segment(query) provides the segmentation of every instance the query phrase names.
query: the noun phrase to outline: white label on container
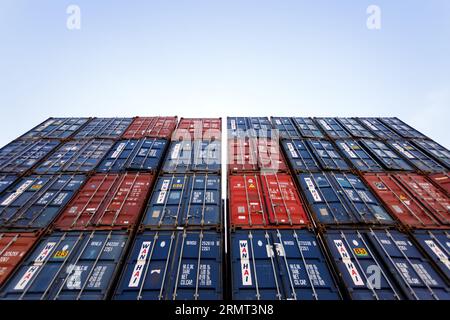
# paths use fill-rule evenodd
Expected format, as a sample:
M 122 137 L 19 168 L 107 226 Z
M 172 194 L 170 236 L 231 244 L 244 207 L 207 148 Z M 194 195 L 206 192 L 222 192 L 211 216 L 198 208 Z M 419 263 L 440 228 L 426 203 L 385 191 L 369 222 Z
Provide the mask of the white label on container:
M 321 119 L 323 120 L 320 120 L 320 122 L 326 130 L 327 130 L 331 131 L 332 129 L 325 120 Z
M 169 179 L 165 179 L 167 180 L 163 180 L 163 184 L 162 185 L 161 190 L 158 195 L 157 202 L 157 204 L 161 204 L 164 203 L 168 188 L 170 181 Z
M 171 158 L 174 159 L 178 158 L 179 156 L 181 145 L 181 143 L 177 143 L 174 147 L 171 155 Z
M 122 152 L 124 149 L 126 145 L 126 143 L 120 143 L 115 151 L 112 155 L 111 157 L 112 159 L 116 159 Z
M 322 201 L 322 200 L 312 181 L 310 178 L 305 178 L 304 180 L 307 185 L 308 189 L 310 192 L 314 200 L 314 201 L 318 202 Z
M 406 157 L 410 159 L 414 159 L 415 158 L 411 153 L 406 150 L 401 146 L 396 143 L 391 144 L 401 153 L 406 156 Z
M 374 131 L 379 131 L 378 128 L 369 121 L 367 120 L 363 120 L 363 123 L 367 125 L 368 127 Z
M 246 286 L 251 286 L 252 284 L 251 272 L 249 258 L 248 245 L 248 241 L 244 240 L 240 240 L 239 243 L 240 256 L 241 266 L 242 280 L 242 284 Z
M 433 240 L 425 240 L 425 242 L 433 252 L 438 258 L 440 262 L 442 262 L 449 270 L 450 268 L 450 263 L 449 259 L 444 253 L 436 244 Z
M 22 290 L 24 289 L 35 274 L 43 264 L 48 256 L 49 256 L 51 252 L 56 245 L 56 242 L 48 242 L 34 261 L 32 266 L 30 266 L 19 281 L 14 288 L 14 290 Z
M 291 154 L 295 159 L 296 157 L 297 159 L 298 155 L 295 149 L 292 144 L 293 143 L 287 143 L 287 146 Z
M 275 120 L 275 121 L 277 125 L 281 125 L 282 124 L 280 120 L 278 119 Z
M 233 119 L 231 119 L 231 128 L 232 130 L 236 130 L 236 121 Z
M 26 190 L 33 182 L 33 180 L 26 180 L 18 189 L 1 203 L 2 206 L 8 206 L 22 194 L 26 191 Z
M 342 146 L 342 147 L 348 154 L 351 158 L 357 158 L 356 154 L 347 146 L 347 144 L 342 142 L 342 143 L 339 144 Z
M 285 252 L 284 247 L 281 243 L 274 243 L 276 252 L 277 252 L 277 255 L 282 257 L 285 256 Z
M 141 248 L 132 274 L 129 283 L 128 287 L 138 287 L 138 285 L 144 269 L 151 244 L 151 241 L 144 241 L 141 246 Z
M 354 284 L 358 286 L 362 286 L 365 284 L 364 283 L 361 278 L 357 269 L 351 260 L 350 256 L 342 241 L 343 240 L 334 240 L 334 243 L 342 259 L 342 261 L 346 268 Z

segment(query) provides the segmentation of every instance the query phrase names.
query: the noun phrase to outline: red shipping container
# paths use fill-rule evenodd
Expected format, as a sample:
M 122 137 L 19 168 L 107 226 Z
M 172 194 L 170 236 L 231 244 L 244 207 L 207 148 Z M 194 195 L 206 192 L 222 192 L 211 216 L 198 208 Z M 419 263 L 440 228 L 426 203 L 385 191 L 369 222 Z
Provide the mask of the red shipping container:
M 258 138 L 236 138 L 228 140 L 228 147 L 229 171 L 234 173 L 245 172 L 252 172 L 263 170 L 277 172 L 286 172 L 288 169 L 283 155 L 280 148 L 279 143 L 270 139 Z
M 450 198 L 446 194 L 436 187 L 422 175 L 414 174 L 396 174 L 395 176 L 426 208 L 431 211 L 442 224 L 449 225 L 450 223 Z
M 430 179 L 442 188 L 442 189 L 446 191 L 449 196 L 450 194 L 450 174 L 448 173 L 440 173 L 438 174 L 434 174 L 429 176 Z
M 12 273 L 36 242 L 39 236 L 34 233 L 0 233 L 0 288 L 8 276 Z
M 379 197 L 392 214 L 398 218 L 404 225 L 415 228 L 437 228 L 441 226 L 440 221 L 417 199 L 391 174 L 382 173 L 378 174 L 368 174 L 370 173 L 362 175 L 364 179 L 371 188 Z
M 177 128 L 174 133 L 173 140 L 179 140 L 188 138 L 192 140 L 221 140 L 221 118 L 181 118 Z
M 309 220 L 295 185 L 290 175 L 281 173 L 275 174 L 270 173 L 266 174 L 246 174 L 229 176 L 230 219 L 232 227 L 249 228 L 261 228 L 279 226 L 293 226 L 297 227 L 309 225 Z
M 61 230 L 126 229 L 133 227 L 139 220 L 143 208 L 154 180 L 154 176 L 149 173 L 129 173 L 125 174 L 97 174 L 91 177 L 84 187 L 80 191 L 57 220 L 54 225 L 55 229 Z
M 160 138 L 170 139 L 174 130 L 175 130 L 177 123 L 177 117 L 136 117 L 132 123 L 124 134 L 122 138 L 127 139 L 139 139 L 147 137 L 151 137 Z

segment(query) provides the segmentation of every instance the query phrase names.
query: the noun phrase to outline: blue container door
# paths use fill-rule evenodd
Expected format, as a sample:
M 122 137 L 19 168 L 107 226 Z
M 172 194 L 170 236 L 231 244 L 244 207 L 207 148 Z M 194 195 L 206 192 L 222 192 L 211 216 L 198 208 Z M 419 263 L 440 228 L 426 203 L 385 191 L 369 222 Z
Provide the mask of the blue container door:
M 279 267 L 285 293 L 284 295 L 286 299 L 303 300 L 339 300 L 340 296 L 324 257 L 314 234 L 307 230 L 276 230 L 278 231 L 271 231 L 273 242 L 272 250 L 277 256 L 277 263 Z
M 162 170 L 166 173 L 176 173 L 199 172 L 219 172 L 221 168 L 221 144 L 219 140 L 207 141 L 198 140 L 194 141 L 184 141 L 172 142 L 170 149 L 164 162 Z
M 355 140 L 339 140 L 335 143 L 341 151 L 353 165 L 357 170 L 365 172 L 380 172 L 384 170 L 367 152 L 363 150 Z
M 248 134 L 250 134 L 246 131 L 249 129 L 247 118 L 243 117 L 228 117 L 227 120 L 228 137 L 243 137 Z
M 311 118 L 297 117 L 293 118 L 292 119 L 292 120 L 295 125 L 297 129 L 300 133 L 301 137 L 310 138 L 325 138 L 324 134 L 321 131 Z
M 363 126 L 355 119 L 349 118 L 337 118 L 337 120 L 353 137 L 358 138 L 375 138 L 373 134 Z
M 337 151 L 331 143 L 331 142 L 324 140 L 307 140 L 308 145 L 319 162 L 324 170 L 350 170 L 350 168 L 344 159 L 339 155 Z
M 433 158 L 441 163 L 447 167 L 447 169 L 450 169 L 450 151 L 445 148 L 441 145 L 433 141 L 429 140 L 414 140 L 413 143 L 414 144 L 419 147 L 422 151 L 433 157 Z
M 338 123 L 336 119 L 332 118 L 317 118 L 316 120 L 318 123 L 327 134 L 330 138 L 334 139 L 345 138 L 351 138 L 350 134 L 346 132 L 344 128 Z
M 387 270 L 371 248 L 369 243 L 365 238 L 363 233 L 359 231 L 329 231 L 324 236 L 331 255 L 343 281 L 350 297 L 353 300 L 392 300 L 405 299 L 402 293 Z
M 261 137 L 270 138 L 272 133 L 271 131 L 272 129 L 272 125 L 270 121 L 267 117 L 249 117 L 248 119 L 250 134 L 254 137 Z
M 18 176 L 10 175 L 0 175 L 0 194 L 7 189 L 16 181 L 17 177 Z
M 401 137 L 395 133 L 388 128 L 376 118 L 358 118 L 358 122 L 359 121 L 373 132 L 378 138 L 383 139 L 397 139 Z
M 304 140 L 296 139 L 294 140 L 283 140 L 281 143 L 288 160 L 290 164 L 292 169 L 297 172 L 308 171 L 319 171 L 320 169 L 319 164 L 307 146 Z
M 112 138 L 110 139 L 120 138 L 133 121 L 133 118 L 96 118 L 91 121 L 78 132 L 75 137 L 79 139 L 86 138 Z
M 279 137 L 282 139 L 296 139 L 301 137 L 301 136 L 291 119 L 292 118 L 284 117 L 273 117 L 271 118 L 274 129 L 278 130 Z
M 50 118 L 43 123 L 34 128 L 24 135 L 22 138 L 29 139 L 67 139 L 81 127 L 88 122 L 89 118 Z
M 391 129 L 404 138 L 426 138 L 426 136 L 425 136 L 402 121 L 397 118 L 380 118 L 379 120 L 382 122 Z
M 386 169 L 393 170 L 412 171 L 413 169 L 407 162 L 400 157 L 389 147 L 383 142 L 374 140 L 369 140 L 363 139 L 365 140 L 361 140 L 362 145 L 367 148 L 371 155 L 381 163 Z

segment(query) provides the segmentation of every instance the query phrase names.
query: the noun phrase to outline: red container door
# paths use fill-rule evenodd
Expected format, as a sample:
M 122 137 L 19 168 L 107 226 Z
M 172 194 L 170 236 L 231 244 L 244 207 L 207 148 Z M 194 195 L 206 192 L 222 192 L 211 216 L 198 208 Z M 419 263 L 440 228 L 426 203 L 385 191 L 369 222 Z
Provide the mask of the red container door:
M 363 177 L 369 186 L 379 197 L 392 214 L 398 218 L 404 225 L 417 228 L 431 228 L 440 226 L 440 223 L 429 210 L 428 210 L 413 196 L 390 174 L 364 174 Z
M 38 237 L 34 234 L 30 233 L 0 233 L 0 288 L 3 283 L 19 264 L 26 254 L 32 248 Z
M 449 196 L 450 194 L 450 174 L 446 173 L 442 173 L 440 174 L 435 174 L 428 177 L 443 189 L 446 191 Z
M 258 170 L 258 164 L 257 151 L 256 144 L 254 139 L 244 138 L 239 138 L 235 139 L 230 139 L 228 142 L 229 168 L 230 172 L 236 172 L 253 171 L 253 172 Z
M 259 176 L 254 174 L 229 176 L 229 189 L 230 193 L 229 197 L 230 201 L 230 215 L 231 225 L 234 227 L 250 228 L 255 227 L 265 227 L 267 224 L 267 220 Z
M 282 154 L 280 146 L 278 142 L 269 139 L 265 139 L 259 138 L 258 141 L 258 149 L 257 147 L 258 155 L 258 166 L 263 170 L 274 172 L 287 172 L 288 168 L 284 158 Z
M 185 139 L 187 134 L 191 139 L 201 139 L 205 140 L 214 139 L 221 139 L 221 118 L 181 118 L 176 131 L 174 139 Z
M 107 229 L 112 228 L 116 229 L 127 228 L 134 226 L 138 220 L 153 181 L 153 175 L 148 173 L 144 174 L 135 173 L 133 174 L 105 174 L 94 175 L 87 183 L 63 213 L 55 224 L 55 228 L 62 230 Z
M 177 122 L 177 117 L 136 117 L 132 123 L 123 136 L 123 138 L 128 139 L 138 139 L 148 137 L 165 138 L 169 139 L 176 126 Z
M 261 182 L 268 212 L 269 221 L 275 225 L 304 225 L 308 224 L 309 220 L 303 206 L 296 188 L 290 175 L 286 174 L 261 174 Z
M 416 174 L 396 174 L 395 176 L 413 195 L 417 197 L 419 201 L 429 209 L 442 224 L 450 225 L 450 199 L 441 191 L 430 182 L 423 176 Z

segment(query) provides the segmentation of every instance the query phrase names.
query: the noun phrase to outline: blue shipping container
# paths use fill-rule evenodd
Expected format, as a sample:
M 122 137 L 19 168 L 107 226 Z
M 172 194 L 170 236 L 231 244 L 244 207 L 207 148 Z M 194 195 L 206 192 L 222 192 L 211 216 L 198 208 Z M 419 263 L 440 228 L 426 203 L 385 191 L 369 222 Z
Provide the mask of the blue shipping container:
M 188 226 L 211 226 L 216 227 L 220 226 L 222 220 L 221 185 L 220 175 L 214 174 L 195 174 L 193 175 L 168 175 L 160 176 L 156 183 L 145 214 L 142 224 L 146 227 L 163 227 L 170 228 Z
M 320 164 L 324 170 L 340 170 L 344 171 L 346 170 L 350 170 L 349 166 L 346 162 L 341 156 L 332 144 L 331 142 L 324 140 L 307 140 L 307 143 L 310 148 Z
M 96 118 L 91 121 L 85 126 L 76 134 L 75 138 L 79 139 L 88 138 L 102 138 L 106 139 L 111 138 L 111 139 L 120 138 L 130 125 L 134 119 L 131 118 Z
M 297 139 L 290 140 L 282 140 L 281 143 L 288 161 L 291 167 L 295 172 L 316 171 L 320 171 L 319 163 L 318 162 L 313 154 L 309 149 L 305 140 Z
M 396 279 L 403 289 L 404 293 L 412 300 L 450 300 L 450 287 L 446 285 L 445 280 L 435 271 L 430 262 L 417 248 L 406 235 L 394 230 L 375 230 L 367 233 L 369 239 L 390 271 Z
M 90 120 L 87 118 L 50 118 L 44 122 L 31 130 L 20 138 L 24 139 L 66 139 L 70 137 L 85 124 Z
M 384 171 L 380 164 L 362 148 L 356 140 L 347 139 L 345 140 L 339 140 L 335 141 L 336 144 L 341 151 L 353 165 L 357 170 L 365 172 L 377 172 Z
M 342 127 L 336 119 L 332 118 L 317 118 L 315 119 L 320 126 L 326 133 L 329 137 L 333 139 L 346 138 L 351 138 L 350 134 Z
M 118 271 L 128 242 L 128 236 L 126 232 L 118 231 L 93 231 L 91 232 L 57 232 L 45 237 L 27 259 L 23 262 L 18 270 L 9 280 L 0 294 L 0 298 L 4 300 L 102 300 L 106 298 L 112 288 L 112 283 Z
M 310 230 L 240 230 L 231 234 L 231 265 L 232 287 L 232 298 L 238 300 L 280 300 L 284 299 L 305 300 L 337 300 L 341 298 L 316 237 Z
M 297 129 L 292 121 L 292 119 L 288 117 L 271 117 L 272 124 L 274 128 L 278 130 L 279 137 L 282 139 L 296 139 L 301 138 L 301 136 Z
M 355 224 L 376 224 L 389 225 L 395 223 L 371 192 L 359 178 L 352 174 L 328 173 L 307 173 L 296 176 L 315 217 L 320 223 L 332 225 Z
M 17 176 L 11 175 L 0 175 L 0 194 L 4 191 L 10 186 L 17 180 Z
M 322 133 L 320 129 L 315 123 L 312 118 L 298 117 L 293 117 L 292 120 L 297 129 L 300 133 L 302 137 L 311 138 L 325 138 L 324 134 Z
M 222 234 L 212 231 L 184 231 L 148 231 L 138 234 L 135 241 L 114 296 L 115 300 L 223 300 L 222 268 Z
M 48 175 L 40 176 L 34 175 L 22 179 L 4 192 L 0 198 L 0 228 L 33 229 L 46 228 L 52 221 L 59 214 L 85 181 L 85 176 L 81 175 L 60 175 L 52 176 Z
M 251 136 L 258 137 L 265 137 L 270 138 L 272 134 L 271 130 L 273 129 L 270 120 L 266 117 L 250 117 L 246 119 L 248 119 L 249 131 L 251 132 Z
M 336 118 L 339 123 L 354 137 L 357 138 L 375 138 L 375 136 L 355 119 L 351 118 Z
M 246 117 L 227 117 L 227 122 L 228 136 L 231 137 L 243 137 L 248 135 L 247 131 L 249 128 L 248 122 Z
M 397 300 L 406 298 L 394 280 L 388 269 L 384 266 L 383 262 L 377 255 L 366 238 L 363 232 L 352 230 L 329 230 L 324 234 L 324 238 L 331 256 L 347 291 L 347 293 L 352 300 Z
M 388 146 L 383 142 L 375 140 L 364 139 L 360 141 L 361 145 L 365 147 L 373 157 L 379 161 L 386 169 L 393 170 L 412 171 L 413 169 L 406 161 L 398 155 Z
M 426 155 L 413 145 L 409 142 L 404 140 L 392 140 L 387 143 L 418 169 L 424 172 L 430 173 L 437 172 L 443 172 L 447 170 L 434 160 Z
M 441 145 L 433 141 L 429 140 L 413 140 L 412 142 L 424 152 L 431 156 L 436 160 L 443 164 L 444 165 L 449 169 L 450 169 L 450 151 Z
M 83 172 L 81 173 L 89 172 L 95 169 L 113 145 L 114 141 L 110 140 L 97 139 L 95 140 L 76 140 L 65 143 L 49 156 L 47 160 L 40 165 L 34 172 L 38 174 L 50 174 L 66 172 Z
M 358 118 L 357 120 L 361 122 L 364 125 L 371 130 L 373 134 L 375 134 L 378 138 L 383 139 L 397 139 L 401 137 L 391 130 L 376 118 Z
M 17 140 L 10 143 L 0 150 L 0 172 L 5 173 L 23 173 L 33 167 L 59 145 L 59 142 L 55 140 L 43 140 L 31 141 Z
M 221 144 L 220 140 L 205 141 L 203 140 L 186 141 L 175 141 L 171 143 L 169 150 L 163 164 L 162 171 L 165 173 L 177 173 L 200 172 L 220 172 L 221 168 Z
M 450 280 L 450 230 L 416 230 L 413 234 L 415 238 L 423 249 L 425 250 L 435 263 L 440 269 L 442 273 L 446 275 L 448 284 Z
M 122 140 L 117 142 L 97 169 L 98 172 L 118 172 L 126 170 L 135 171 L 156 171 L 159 167 L 165 152 L 168 143 L 166 139 L 147 138 L 145 139 Z
M 427 138 L 424 135 L 405 123 L 397 118 L 380 118 L 378 119 L 395 132 L 404 138 Z

